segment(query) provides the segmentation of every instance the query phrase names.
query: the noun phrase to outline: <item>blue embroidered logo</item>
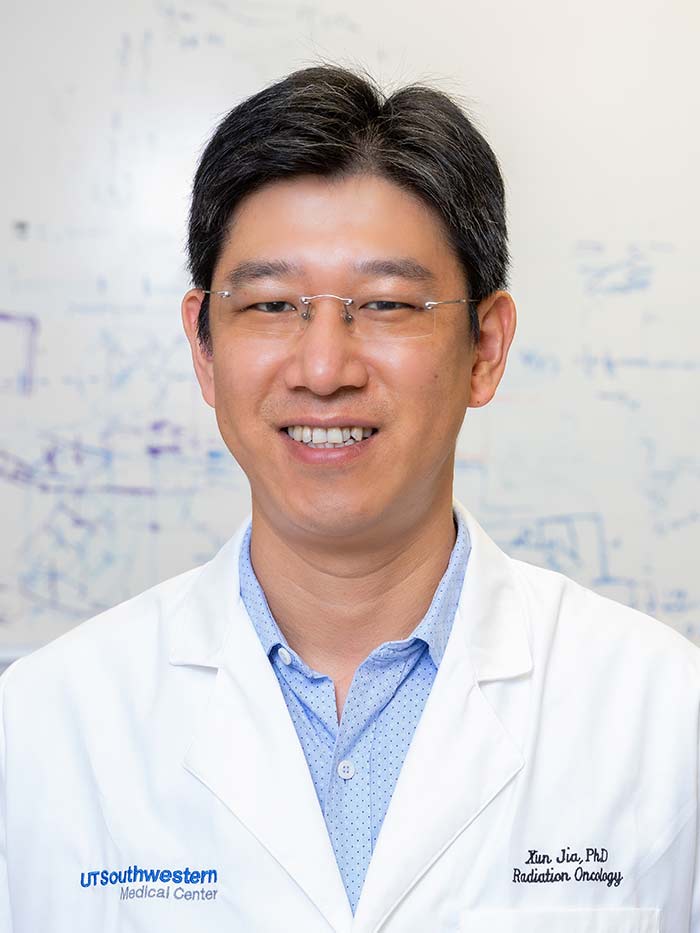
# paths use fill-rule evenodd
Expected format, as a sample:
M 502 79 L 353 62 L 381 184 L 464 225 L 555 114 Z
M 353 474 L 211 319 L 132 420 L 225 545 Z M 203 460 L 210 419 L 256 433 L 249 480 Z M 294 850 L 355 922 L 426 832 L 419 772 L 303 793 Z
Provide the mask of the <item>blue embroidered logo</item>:
M 166 899 L 170 898 L 171 884 L 178 885 L 173 891 L 173 900 L 212 900 L 216 898 L 217 889 L 203 887 L 207 885 L 217 884 L 218 874 L 217 869 L 163 868 L 142 868 L 135 864 L 124 869 L 114 870 L 105 869 L 81 872 L 80 883 L 83 888 L 105 886 L 121 885 L 120 899 L 143 898 L 157 897 Z M 182 885 L 202 885 L 199 890 L 187 890 Z M 132 886 L 140 883 L 140 887 Z

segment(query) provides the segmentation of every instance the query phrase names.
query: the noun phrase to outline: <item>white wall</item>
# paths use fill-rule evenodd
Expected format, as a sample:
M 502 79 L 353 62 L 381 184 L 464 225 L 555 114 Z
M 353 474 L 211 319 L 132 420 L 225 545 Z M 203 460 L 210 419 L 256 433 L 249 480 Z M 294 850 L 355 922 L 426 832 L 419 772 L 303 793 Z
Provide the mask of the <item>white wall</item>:
M 0 655 L 14 656 L 54 637 L 82 619 L 210 556 L 248 509 L 247 481 L 223 447 L 211 412 L 200 399 L 179 322 L 179 300 L 187 285 L 183 248 L 189 185 L 199 152 L 217 121 L 242 98 L 317 57 L 366 66 L 390 87 L 423 79 L 463 98 L 499 155 L 508 184 L 513 277 L 520 322 L 503 384 L 489 407 L 468 413 L 460 440 L 455 492 L 510 554 L 563 571 L 599 591 L 656 615 L 700 643 L 700 586 L 696 567 L 700 532 L 700 319 L 698 315 L 698 166 L 697 77 L 698 4 L 665 0 L 498 2 L 307 3 L 218 0 L 53 4 L 24 0 L 7 8 L 0 44 L 3 143 L 0 147 L 0 494 Z

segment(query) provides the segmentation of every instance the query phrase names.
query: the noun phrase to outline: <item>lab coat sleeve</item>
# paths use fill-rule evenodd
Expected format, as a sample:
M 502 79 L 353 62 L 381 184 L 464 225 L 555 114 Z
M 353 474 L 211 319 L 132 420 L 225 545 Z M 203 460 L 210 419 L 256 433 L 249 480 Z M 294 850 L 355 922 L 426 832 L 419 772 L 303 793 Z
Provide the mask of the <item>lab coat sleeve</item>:
M 11 905 L 10 901 L 7 862 L 6 808 L 6 750 L 4 704 L 4 698 L 7 676 L 3 675 L 0 679 L 0 932 L 5 933 L 12 933 Z

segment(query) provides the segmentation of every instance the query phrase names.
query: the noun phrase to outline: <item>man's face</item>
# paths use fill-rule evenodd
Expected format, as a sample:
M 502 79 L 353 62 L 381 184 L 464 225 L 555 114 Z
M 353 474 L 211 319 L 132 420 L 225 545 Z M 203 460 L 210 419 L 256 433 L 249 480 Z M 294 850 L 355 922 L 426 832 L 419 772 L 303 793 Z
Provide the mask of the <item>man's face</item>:
M 183 315 L 205 401 L 214 407 L 223 440 L 249 479 L 255 509 L 265 511 L 266 521 L 289 534 L 310 533 L 329 537 L 379 534 L 382 528 L 400 527 L 451 496 L 456 439 L 469 401 L 475 351 L 470 342 L 467 304 L 439 306 L 432 336 L 379 342 L 357 338 L 342 318 L 340 303 L 330 298 L 315 301 L 313 317 L 301 333 L 283 339 L 240 331 L 226 299 L 214 299 L 210 307 L 211 358 L 197 348 L 193 333 L 202 292 L 192 291 L 183 300 Z M 363 260 L 410 258 L 434 273 L 436 285 L 424 287 L 427 301 L 467 297 L 464 270 L 449 246 L 439 216 L 417 198 L 385 179 L 365 175 L 334 181 L 311 175 L 275 182 L 248 196 L 239 206 L 213 276 L 212 289 L 225 289 L 227 273 L 250 260 L 283 260 L 302 268 L 304 272 L 260 283 L 266 293 L 273 286 L 293 296 L 327 294 L 348 297 L 397 285 L 396 279 L 356 273 L 352 266 Z M 340 426 L 369 425 L 378 430 L 367 442 L 338 451 L 319 451 L 313 463 L 298 455 L 301 443 L 290 438 L 284 429 L 290 425 L 306 425 L 318 419 Z

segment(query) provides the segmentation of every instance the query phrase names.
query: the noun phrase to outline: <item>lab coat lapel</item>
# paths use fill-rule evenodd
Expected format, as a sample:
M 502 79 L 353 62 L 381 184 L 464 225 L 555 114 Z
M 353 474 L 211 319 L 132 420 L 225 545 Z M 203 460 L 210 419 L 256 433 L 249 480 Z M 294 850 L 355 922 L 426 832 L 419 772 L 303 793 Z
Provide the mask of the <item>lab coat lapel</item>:
M 532 670 L 532 659 L 528 643 L 525 610 L 509 558 L 494 544 L 462 505 L 455 500 L 455 508 L 462 509 L 472 546 L 460 601 L 446 650 L 402 769 L 372 857 L 352 928 L 360 933 L 377 930 L 429 866 L 461 832 L 469 828 L 525 764 L 523 754 L 479 689 L 479 681 L 516 677 Z
M 215 794 L 295 880 L 335 930 L 346 931 L 352 923 L 352 914 L 304 754 L 276 679 L 239 594 L 238 556 L 247 520 L 237 533 L 203 569 L 173 620 L 171 664 L 212 667 L 212 691 L 206 709 L 187 749 L 183 766 Z

